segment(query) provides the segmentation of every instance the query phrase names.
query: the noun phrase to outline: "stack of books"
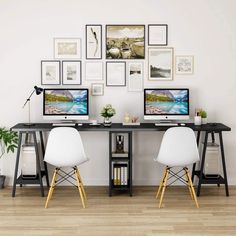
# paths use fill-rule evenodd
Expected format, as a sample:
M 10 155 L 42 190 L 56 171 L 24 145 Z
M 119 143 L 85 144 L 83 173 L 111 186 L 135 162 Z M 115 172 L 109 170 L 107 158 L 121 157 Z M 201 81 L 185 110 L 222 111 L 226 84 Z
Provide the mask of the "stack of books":
M 121 185 L 123 186 L 128 185 L 128 163 L 115 163 L 113 166 L 113 183 L 115 186 L 120 185 Z

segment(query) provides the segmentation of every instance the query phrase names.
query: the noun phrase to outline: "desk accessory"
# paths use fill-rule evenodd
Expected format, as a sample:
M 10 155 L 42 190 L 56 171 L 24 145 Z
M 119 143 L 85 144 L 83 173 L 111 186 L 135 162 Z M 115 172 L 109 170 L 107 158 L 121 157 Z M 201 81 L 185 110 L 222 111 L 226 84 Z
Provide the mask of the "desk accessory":
M 124 135 L 116 135 L 116 153 L 124 153 Z
M 23 106 L 23 108 L 25 107 L 28 102 L 28 123 L 23 124 L 26 126 L 33 126 L 36 124 L 31 123 L 30 114 L 31 116 L 30 112 L 31 114 L 30 107 L 30 100 L 33 94 L 36 93 L 36 95 L 39 95 L 43 92 L 43 88 L 42 88 L 35 86 L 34 85 L 34 89 L 26 100 Z

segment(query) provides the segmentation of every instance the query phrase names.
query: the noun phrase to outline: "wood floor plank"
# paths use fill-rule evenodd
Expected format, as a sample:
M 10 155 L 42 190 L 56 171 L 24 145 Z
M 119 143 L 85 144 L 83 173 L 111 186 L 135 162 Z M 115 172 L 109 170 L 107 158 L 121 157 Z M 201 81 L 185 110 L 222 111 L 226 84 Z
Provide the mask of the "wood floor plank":
M 182 235 L 236 235 L 236 187 L 230 187 L 230 197 L 225 197 L 224 193 L 224 188 L 210 187 L 202 187 L 202 195 L 198 199 L 201 208 L 197 209 L 194 202 L 191 198 L 187 188 L 181 187 L 175 187 L 167 188 L 163 202 L 163 208 L 159 209 L 158 206 L 159 201 L 155 199 L 156 187 L 134 187 L 134 197 L 129 197 L 128 193 L 117 193 L 112 197 L 108 197 L 108 191 L 107 187 L 85 187 L 88 199 L 87 204 L 85 209 L 83 209 L 78 191 L 72 187 L 60 187 L 56 188 L 47 210 L 43 208 L 46 200 L 40 196 L 39 188 L 35 187 L 29 187 L 17 188 L 17 193 L 15 198 L 11 198 L 11 188 L 7 188 L 0 190 L 0 235 L 34 236 L 43 235 L 49 236 L 54 235 L 67 235 L 72 234 L 77 235 L 90 236 L 94 235 L 99 236 L 125 236 Z

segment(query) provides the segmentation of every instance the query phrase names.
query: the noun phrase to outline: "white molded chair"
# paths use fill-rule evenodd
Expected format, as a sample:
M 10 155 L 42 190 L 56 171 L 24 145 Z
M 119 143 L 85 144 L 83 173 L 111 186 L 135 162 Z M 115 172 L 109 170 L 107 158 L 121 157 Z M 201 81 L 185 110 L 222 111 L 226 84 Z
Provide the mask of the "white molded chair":
M 166 165 L 165 171 L 160 183 L 156 196 L 157 199 L 161 192 L 160 202 L 159 203 L 159 208 L 161 207 L 165 190 L 167 186 L 167 182 L 170 178 L 175 177 L 176 179 L 170 185 L 176 181 L 179 180 L 184 183 L 188 186 L 191 197 L 195 202 L 198 209 L 199 207 L 195 192 L 189 172 L 187 166 L 196 162 L 199 161 L 199 154 L 195 135 L 193 130 L 187 127 L 174 127 L 168 129 L 165 133 L 163 137 L 159 153 L 156 159 L 159 163 Z M 173 167 L 181 167 L 181 170 L 176 173 L 173 171 Z M 179 174 L 184 170 L 184 175 Z M 182 177 L 185 176 L 185 179 Z
M 50 189 L 47 198 L 45 205 L 45 208 L 47 208 L 50 199 L 51 199 L 55 186 L 59 184 L 64 181 L 67 181 L 78 187 L 83 207 L 85 208 L 86 195 L 79 171 L 77 166 L 89 160 L 88 159 L 85 154 L 83 145 L 80 134 L 75 128 L 69 127 L 59 127 L 52 129 L 49 135 L 45 155 L 44 160 L 50 164 L 56 166 L 51 183 Z M 71 172 L 67 173 L 60 168 L 70 167 L 73 169 Z M 77 181 L 77 185 L 73 184 L 69 179 L 71 178 Z M 58 174 L 61 177 L 58 181 L 57 179 Z M 75 178 L 72 175 L 74 172 Z M 62 171 L 62 174 L 58 173 Z

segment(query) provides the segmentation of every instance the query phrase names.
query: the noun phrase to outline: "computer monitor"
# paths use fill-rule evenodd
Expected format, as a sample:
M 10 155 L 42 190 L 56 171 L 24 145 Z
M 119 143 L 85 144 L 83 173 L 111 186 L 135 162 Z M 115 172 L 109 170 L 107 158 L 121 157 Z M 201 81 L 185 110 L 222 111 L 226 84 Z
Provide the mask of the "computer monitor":
M 54 120 L 88 120 L 89 116 L 88 117 L 89 109 L 89 94 L 88 89 L 81 88 L 79 89 L 72 89 L 66 88 L 68 89 L 44 89 L 43 104 L 43 119 Z
M 174 120 L 184 120 L 189 119 L 189 89 L 183 88 L 174 89 L 172 88 L 164 88 L 166 89 L 160 88 L 155 88 L 151 89 L 144 89 L 144 119 L 149 120 L 159 120 L 163 121 Z

